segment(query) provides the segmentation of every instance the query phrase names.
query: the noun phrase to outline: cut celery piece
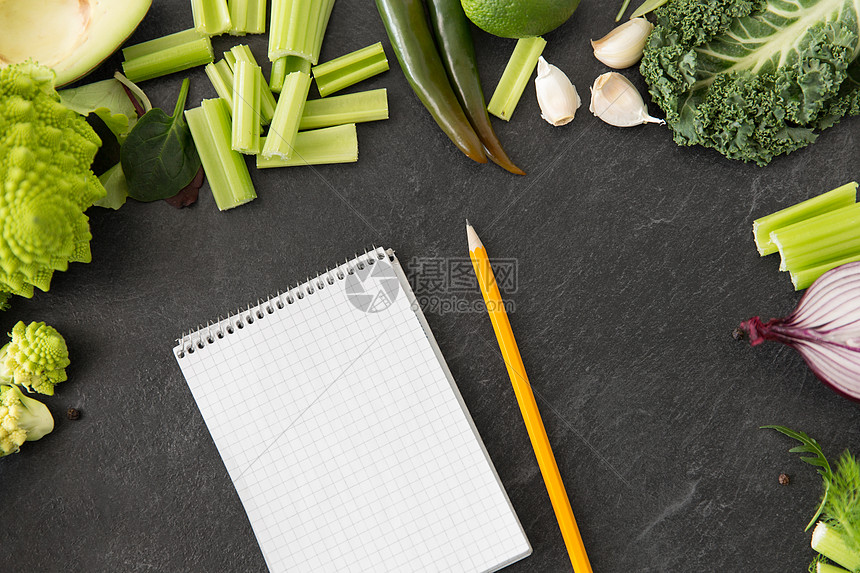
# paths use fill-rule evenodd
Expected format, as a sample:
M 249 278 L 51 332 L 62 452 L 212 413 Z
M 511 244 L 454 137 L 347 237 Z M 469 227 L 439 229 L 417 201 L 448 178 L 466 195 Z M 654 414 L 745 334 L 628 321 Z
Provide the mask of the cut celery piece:
M 267 159 L 274 156 L 289 160 L 293 154 L 293 149 L 301 120 L 310 85 L 310 76 L 302 72 L 293 72 L 287 76 L 277 104 L 275 112 L 261 155 Z
M 225 60 L 230 68 L 231 71 L 235 71 L 234 70 L 236 59 L 235 55 L 231 51 L 227 50 L 223 55 Z
M 851 255 L 854 249 L 860 250 L 856 245 L 860 242 L 860 204 L 849 205 L 776 230 L 770 233 L 770 238 L 778 248 L 781 258 L 780 270 L 796 271 L 820 265 L 830 261 Z
M 813 284 L 818 278 L 826 272 L 832 269 L 845 264 L 853 262 L 860 261 L 860 252 L 851 256 L 810 268 L 790 272 L 790 278 L 796 290 L 802 290 L 807 288 Z
M 381 42 L 377 43 L 313 67 L 312 71 L 320 94 L 323 97 L 375 75 L 388 70 L 389 66 Z
M 122 64 L 125 76 L 132 82 L 139 82 L 213 62 L 214 54 L 210 38 L 200 34 L 194 28 L 181 32 L 139 44 L 123 49 L 123 55 L 125 60 Z
M 823 522 L 819 522 L 813 531 L 811 543 L 812 548 L 834 562 L 851 571 L 855 571 L 860 570 L 860 554 L 846 543 L 845 537 L 832 527 Z
M 317 64 L 322 43 L 322 38 L 330 16 L 334 0 L 272 0 L 268 55 L 271 62 L 288 55 L 298 56 L 308 60 L 313 64 Z
M 247 34 L 261 34 L 265 33 L 266 23 L 266 0 L 229 0 L 229 8 L 232 25 L 229 34 L 240 36 Z
M 247 154 L 256 154 L 260 152 L 261 117 L 260 110 L 261 92 L 259 67 L 243 60 L 237 60 L 234 71 L 232 119 L 232 150 Z
M 295 72 L 302 72 L 310 75 L 311 63 L 307 60 L 297 56 L 286 56 L 276 59 L 272 64 L 269 86 L 271 91 L 276 93 L 280 93 L 285 79 L 288 74 Z
M 753 221 L 753 230 L 754 238 L 759 254 L 763 256 L 778 252 L 777 246 L 770 239 L 771 232 L 779 229 L 811 218 L 836 209 L 854 204 L 856 200 L 858 183 L 852 182 L 835 189 Z
M 318 63 L 322 45 L 325 35 L 326 30 L 334 4 L 335 0 L 323 0 L 324 4 L 324 7 L 317 22 L 315 44 L 313 50 L 311 62 L 315 65 Z
M 812 573 L 849 573 L 847 570 L 837 566 L 819 561 L 816 564 L 815 571 Z
M 232 111 L 233 99 L 233 88 L 234 76 L 232 71 L 225 60 L 220 60 L 219 62 L 206 64 L 205 71 L 211 82 L 218 96 L 226 101 L 230 110 Z
M 226 0 L 191 0 L 193 19 L 194 25 L 197 32 L 210 36 L 220 35 L 228 31 L 231 27 L 231 19 Z
M 528 83 L 545 46 L 546 42 L 541 36 L 518 39 L 516 46 L 488 105 L 488 112 L 505 121 L 509 121 Z
M 244 204 L 257 198 L 245 160 L 242 156 L 231 149 L 231 137 L 230 118 L 226 102 L 221 99 L 203 100 L 201 107 L 190 109 L 185 112 L 187 122 L 189 127 L 217 206 L 222 211 Z
M 315 130 L 299 132 L 295 141 L 293 157 L 285 160 L 277 157 L 265 158 L 261 155 L 257 156 L 257 168 L 267 168 L 356 162 L 358 158 L 358 144 L 355 123 Z
M 388 119 L 389 115 L 386 88 L 307 101 L 305 105 L 299 128 L 303 130 L 315 129 L 349 123 L 356 123 Z
M 260 109 L 262 116 L 262 125 L 268 125 L 271 121 L 274 115 L 276 104 L 275 99 L 265 80 L 259 67 L 250 49 L 247 45 L 238 45 L 231 48 L 231 53 L 235 61 L 245 61 L 257 67 L 261 89 L 261 104 Z

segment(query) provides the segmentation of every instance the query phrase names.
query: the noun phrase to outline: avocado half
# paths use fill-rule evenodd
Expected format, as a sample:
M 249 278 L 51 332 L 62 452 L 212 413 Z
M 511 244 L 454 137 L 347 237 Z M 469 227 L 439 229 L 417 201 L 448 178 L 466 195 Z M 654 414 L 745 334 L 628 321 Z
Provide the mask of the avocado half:
M 87 74 L 112 53 L 132 34 L 151 6 L 151 0 L 0 0 L 0 19 L 3 29 L 0 39 L 0 68 L 30 59 L 52 68 L 57 75 L 56 84 L 60 86 L 71 82 Z

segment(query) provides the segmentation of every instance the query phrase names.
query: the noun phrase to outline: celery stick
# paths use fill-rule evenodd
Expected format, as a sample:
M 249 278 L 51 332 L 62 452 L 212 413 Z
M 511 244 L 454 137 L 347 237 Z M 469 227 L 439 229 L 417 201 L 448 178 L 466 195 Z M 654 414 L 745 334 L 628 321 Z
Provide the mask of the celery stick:
M 288 74 L 295 72 L 302 72 L 308 74 L 310 73 L 311 65 L 310 61 L 297 56 L 285 56 L 276 60 L 272 63 L 269 87 L 272 92 L 279 93 L 282 89 L 284 80 Z
M 827 563 L 818 562 L 816 564 L 815 573 L 849 573 L 848 571 L 840 567 Z
M 777 252 L 777 247 L 770 239 L 770 232 L 842 207 L 848 206 L 856 202 L 857 182 L 852 182 L 825 193 L 753 221 L 753 232 L 756 245 L 761 256 L 763 256 Z
M 389 66 L 381 42 L 372 45 L 313 67 L 312 71 L 321 96 L 323 97 L 377 74 L 388 70 Z
M 271 121 L 275 111 L 276 102 L 272 94 L 252 53 L 247 45 L 238 45 L 231 48 L 231 53 L 236 61 L 243 60 L 257 67 L 259 75 L 259 80 L 261 88 L 261 103 L 262 125 L 268 125 Z
M 388 119 L 387 89 L 383 88 L 374 90 L 307 101 L 304 110 L 299 126 L 301 130 L 315 129 L 349 123 L 355 123 Z
M 263 146 L 261 155 L 267 159 L 275 156 L 285 159 L 290 159 L 293 154 L 293 149 L 301 120 L 310 85 L 310 75 L 300 72 L 293 72 L 286 78 L 267 137 Z
M 232 35 L 242 36 L 247 33 L 252 34 L 260 34 L 265 33 L 266 17 L 266 0 L 229 0 L 229 7 L 232 26 L 229 32 Z
M 832 528 L 823 522 L 819 522 L 813 532 L 811 543 L 812 548 L 834 562 L 851 571 L 855 571 L 860 569 L 860 554 L 852 550 L 840 534 Z
M 782 258 L 780 270 L 799 270 L 805 267 L 816 266 L 838 256 L 837 254 L 839 245 L 848 243 L 853 238 L 860 237 L 860 204 L 849 205 L 770 232 L 770 239 L 776 246 Z M 841 256 L 846 256 L 851 253 L 843 252 Z M 833 251 L 829 247 L 836 247 L 837 251 Z
M 335 0 L 272 0 L 268 55 L 270 61 L 289 55 L 299 56 L 308 60 L 313 64 L 317 63 L 322 43 L 322 38 Z
M 231 27 L 231 21 L 230 12 L 227 6 L 226 0 L 191 0 L 194 26 L 199 33 L 209 36 L 219 35 L 228 31 Z
M 139 44 L 123 49 L 123 55 L 125 60 L 122 64 L 125 76 L 134 83 L 180 71 L 213 62 L 213 49 L 209 37 L 201 35 L 194 28 L 185 31 Z
M 818 266 L 835 260 L 839 260 L 860 253 L 860 231 L 853 231 L 854 236 L 843 240 L 837 239 L 826 241 L 822 241 L 821 245 L 817 250 L 793 255 L 788 250 L 785 254 L 781 253 L 783 260 L 780 270 L 797 271 Z
M 231 150 L 230 119 L 226 102 L 220 99 L 203 100 L 201 107 L 187 110 L 185 113 L 188 124 L 217 206 L 222 211 L 232 208 L 255 199 L 256 195 L 244 158 L 239 154 Z
M 232 96 L 234 78 L 233 73 L 225 60 L 214 63 L 206 64 L 205 71 L 217 93 L 219 97 L 226 101 L 230 110 L 232 110 L 233 94 Z
M 490 113 L 503 120 L 509 121 L 530 79 L 539 58 L 546 44 L 545 40 L 539 36 L 528 38 L 519 39 L 487 108 Z
M 231 71 L 234 71 L 235 61 L 236 63 L 236 58 L 232 51 L 227 50 L 223 55 L 225 60 L 230 68 Z
M 355 123 L 315 130 L 299 132 L 295 141 L 293 157 L 287 160 L 276 157 L 265 159 L 261 154 L 257 156 L 257 168 L 266 168 L 355 162 L 358 158 L 358 144 Z
M 839 266 L 852 262 L 860 261 L 860 252 L 851 256 L 817 266 L 796 271 L 790 271 L 790 278 L 796 290 L 802 290 L 807 288 L 813 284 L 821 275 L 830 270 Z
M 315 32 L 315 44 L 313 50 L 311 62 L 315 65 L 318 63 L 322 45 L 326 30 L 334 4 L 335 0 L 323 0 L 325 6 L 317 23 L 317 28 Z
M 259 67 L 244 60 L 237 60 L 234 70 L 232 120 L 232 149 L 245 154 L 256 154 L 260 152 L 260 144 L 261 118 L 260 109 L 261 93 Z

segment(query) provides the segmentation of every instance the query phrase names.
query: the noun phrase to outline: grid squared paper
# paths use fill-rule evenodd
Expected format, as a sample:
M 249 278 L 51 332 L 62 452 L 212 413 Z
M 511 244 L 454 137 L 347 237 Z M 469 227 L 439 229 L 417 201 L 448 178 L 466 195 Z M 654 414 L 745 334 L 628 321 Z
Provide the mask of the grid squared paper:
M 227 332 L 225 322 L 184 338 L 174 353 L 240 497 L 271 572 L 408 571 L 494 571 L 529 554 L 532 550 L 444 362 L 419 310 L 413 310 L 414 296 L 399 265 L 378 249 L 359 258 L 373 258 L 377 270 L 391 270 L 400 282 L 398 293 L 391 305 L 377 312 L 363 312 L 349 299 L 344 280 L 335 280 L 278 310 L 274 300 L 244 314 L 255 320 Z M 199 348 L 196 343 L 221 330 L 223 337 Z M 358 258 L 337 268 L 338 273 L 356 265 Z

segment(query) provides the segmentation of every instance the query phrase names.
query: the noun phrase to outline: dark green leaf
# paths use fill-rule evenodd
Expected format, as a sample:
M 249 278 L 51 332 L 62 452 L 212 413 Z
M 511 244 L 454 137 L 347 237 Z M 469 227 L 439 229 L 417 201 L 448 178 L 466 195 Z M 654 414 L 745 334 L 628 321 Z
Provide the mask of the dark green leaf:
M 192 181 L 201 165 L 198 155 L 183 113 L 188 92 L 189 82 L 186 77 L 183 83 L 173 116 L 167 116 L 163 110 L 154 108 L 146 113 L 137 123 L 122 146 L 121 155 L 122 168 L 127 180 L 129 196 L 140 201 L 148 202 L 172 197 Z

